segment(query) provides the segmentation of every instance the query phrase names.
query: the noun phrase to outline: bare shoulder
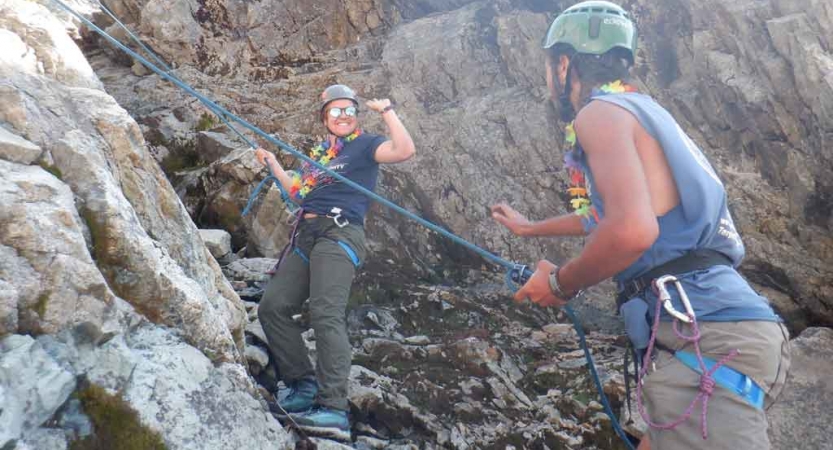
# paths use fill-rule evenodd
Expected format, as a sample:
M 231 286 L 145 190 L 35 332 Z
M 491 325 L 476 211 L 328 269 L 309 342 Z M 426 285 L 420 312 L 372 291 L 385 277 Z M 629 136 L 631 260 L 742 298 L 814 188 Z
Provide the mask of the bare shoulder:
M 575 121 L 575 131 L 584 150 L 590 152 L 599 147 L 608 148 L 613 143 L 620 145 L 624 142 L 633 140 L 635 128 L 638 122 L 630 112 L 619 106 L 609 102 L 597 100 L 590 103 L 579 111 Z
M 620 131 L 629 129 L 633 131 L 633 126 L 637 122 L 635 117 L 627 110 L 613 103 L 601 100 L 596 100 L 591 102 L 580 110 L 575 121 L 575 128 L 578 133 L 580 129 L 586 134 L 596 134 L 602 131 L 609 130 L 613 130 Z

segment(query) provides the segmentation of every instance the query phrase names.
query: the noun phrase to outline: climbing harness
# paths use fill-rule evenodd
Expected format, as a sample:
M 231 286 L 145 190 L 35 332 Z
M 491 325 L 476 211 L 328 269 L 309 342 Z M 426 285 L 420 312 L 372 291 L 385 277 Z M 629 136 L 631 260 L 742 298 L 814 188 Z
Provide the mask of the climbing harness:
M 637 406 L 640 414 L 648 425 L 654 428 L 666 430 L 673 429 L 685 421 L 692 415 L 695 405 L 701 400 L 701 432 L 703 439 L 707 439 L 708 433 L 706 419 L 709 399 L 713 393 L 715 385 L 719 384 L 735 392 L 741 391 L 744 397 L 762 405 L 763 393 L 757 385 L 748 377 L 724 365 L 740 352 L 735 348 L 717 362 L 702 356 L 699 343 L 701 336 L 694 311 L 680 281 L 674 275 L 665 275 L 656 279 L 653 284 L 658 297 L 649 343 L 637 383 Z M 660 319 L 661 308 L 665 309 L 674 319 L 672 323 L 673 331 L 678 338 L 692 344 L 695 351 L 693 355 L 686 352 L 674 351 L 674 356 L 700 374 L 699 391 L 682 415 L 675 420 L 667 423 L 657 423 L 652 421 L 645 410 L 642 398 L 644 379 L 652 360 Z M 671 302 L 671 295 L 667 285 L 673 283 L 686 312 L 677 311 Z M 680 321 L 691 327 L 691 334 L 685 335 L 679 329 Z
M 329 169 L 315 160 L 305 155 L 284 142 L 270 135 L 212 101 L 178 78 L 164 71 L 126 46 L 60 0 L 51 0 L 91 29 L 95 32 L 161 77 L 169 81 L 197 99 L 223 120 L 229 119 L 260 136 L 274 145 L 331 176 L 379 203 L 462 246 L 489 261 L 507 269 L 507 283 L 511 289 L 513 285 L 526 283 L 533 273 L 527 266 L 513 263 L 487 251 L 409 211 L 336 172 Z M 587 344 L 584 331 L 577 317 L 569 305 L 561 308 L 573 322 L 591 374 L 606 413 L 610 417 L 612 427 L 629 449 L 634 450 L 633 445 L 621 427 L 608 401 Z M 304 210 L 300 208 L 294 211 L 299 223 Z M 254 148 L 256 147 L 242 135 L 237 133 Z M 270 178 L 277 180 L 271 172 Z M 245 211 L 252 207 L 249 203 Z M 341 217 L 338 212 L 335 217 Z M 276 183 L 280 187 L 280 181 Z
M 653 268 L 641 276 L 622 282 L 617 295 L 617 310 L 626 302 L 637 296 L 650 287 L 656 279 L 664 275 L 677 275 L 721 265 L 730 267 L 734 266 L 732 260 L 724 254 L 718 251 L 710 249 L 698 249 L 686 253 L 682 256 L 659 265 Z
M 279 254 L 277 261 L 274 267 L 266 272 L 270 275 L 276 274 L 285 257 L 291 252 L 296 254 L 309 264 L 309 258 L 296 244 L 296 240 L 300 232 L 299 227 L 304 218 L 305 212 L 304 208 L 299 208 L 294 214 L 294 219 L 290 233 L 288 242 Z M 349 225 L 349 220 L 341 215 L 342 211 L 339 207 L 332 207 L 331 212 L 322 217 L 325 217 L 333 220 L 333 224 L 322 232 L 318 232 L 315 236 L 325 235 L 333 226 L 343 228 Z M 346 242 L 339 240 L 328 238 L 341 247 L 345 252 L 355 267 L 360 267 L 360 260 L 355 250 Z

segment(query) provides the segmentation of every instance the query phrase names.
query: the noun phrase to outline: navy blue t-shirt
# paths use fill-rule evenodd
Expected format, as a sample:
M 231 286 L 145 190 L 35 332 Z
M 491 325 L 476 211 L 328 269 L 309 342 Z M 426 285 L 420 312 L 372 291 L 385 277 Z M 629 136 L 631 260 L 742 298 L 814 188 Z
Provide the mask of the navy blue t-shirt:
M 339 207 L 342 211 L 342 216 L 347 218 L 350 222 L 362 224 L 370 202 L 369 198 L 355 189 L 327 174 L 305 163 L 300 168 L 304 173 L 317 172 L 315 188 L 306 195 L 300 205 L 307 211 L 323 215 L 330 213 L 333 207 Z M 329 162 L 326 167 L 369 190 L 374 191 L 377 182 L 379 166 L 375 159 L 375 153 L 378 147 L 387 140 L 384 136 L 365 133 L 345 145 L 336 158 Z

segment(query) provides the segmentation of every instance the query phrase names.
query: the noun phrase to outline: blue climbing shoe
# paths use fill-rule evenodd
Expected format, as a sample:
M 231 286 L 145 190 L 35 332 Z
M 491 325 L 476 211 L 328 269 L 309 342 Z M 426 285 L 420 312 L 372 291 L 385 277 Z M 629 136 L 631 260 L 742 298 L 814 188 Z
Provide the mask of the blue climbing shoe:
M 270 405 L 270 410 L 277 415 L 283 416 L 287 413 L 296 413 L 308 411 L 314 406 L 315 400 L 318 390 L 318 386 L 316 380 L 312 378 L 302 378 L 290 384 L 288 388 L 278 393 L 277 398 L 278 406 Z
M 349 419 L 346 411 L 334 409 L 323 406 L 316 406 L 308 411 L 291 415 L 292 419 L 306 432 L 312 435 L 345 441 L 351 440 Z

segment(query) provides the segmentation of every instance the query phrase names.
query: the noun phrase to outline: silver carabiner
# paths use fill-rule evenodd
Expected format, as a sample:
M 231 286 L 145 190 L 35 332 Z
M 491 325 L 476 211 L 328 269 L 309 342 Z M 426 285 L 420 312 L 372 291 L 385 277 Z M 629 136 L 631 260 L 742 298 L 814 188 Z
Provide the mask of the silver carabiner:
M 674 275 L 664 275 L 654 280 L 654 287 L 659 297 L 659 301 L 662 302 L 664 308 L 670 315 L 679 320 L 686 323 L 691 323 L 695 320 L 695 314 L 688 298 L 679 280 Z M 672 303 L 670 293 L 667 288 L 667 284 L 673 282 L 680 296 L 681 301 L 686 310 L 686 314 L 681 313 L 675 309 Z
M 327 217 L 333 219 L 335 223 L 339 228 L 343 228 L 349 225 L 349 220 L 341 216 L 342 211 L 341 208 L 333 207 Z

